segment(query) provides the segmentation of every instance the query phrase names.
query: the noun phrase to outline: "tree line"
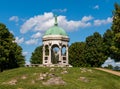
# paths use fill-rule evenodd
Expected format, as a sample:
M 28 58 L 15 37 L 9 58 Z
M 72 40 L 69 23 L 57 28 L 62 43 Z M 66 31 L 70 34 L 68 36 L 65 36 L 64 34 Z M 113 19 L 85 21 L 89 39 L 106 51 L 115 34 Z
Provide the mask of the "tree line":
M 93 33 L 94 34 L 85 38 L 87 39 L 83 42 L 76 42 L 71 44 L 69 48 L 69 64 L 71 64 L 73 66 L 77 67 L 81 66 L 86 67 L 84 66 L 95 67 L 100 67 L 107 58 L 110 57 L 114 59 L 116 60 L 114 61 L 120 61 L 120 5 L 116 3 L 115 2 L 114 7 L 116 9 L 114 9 L 112 13 L 113 13 L 113 20 L 111 28 L 109 29 L 102 35 L 97 32 Z M 42 63 L 42 46 L 40 46 L 35 49 L 35 50 L 32 54 L 31 59 L 31 63 L 35 64 Z
M 3 70 L 15 68 L 22 66 L 23 66 L 24 62 L 25 64 L 24 57 L 22 54 L 22 49 L 15 41 L 15 39 L 12 33 L 11 34 L 9 30 L 4 24 L 0 23 L 0 72 L 4 71 Z
M 74 66 L 92 66 L 90 67 L 94 66 L 97 67 L 101 66 L 102 63 L 109 57 L 113 58 L 116 61 L 120 61 L 120 5 L 116 3 L 114 5 L 115 8 L 112 13 L 113 13 L 113 20 L 111 28 L 109 29 L 102 35 L 97 32 L 93 33 L 93 35 L 87 37 L 85 41 L 86 42 L 77 42 L 72 44 L 69 48 L 69 56 L 70 64 L 72 64 Z M 73 50 L 75 51 L 72 51 Z

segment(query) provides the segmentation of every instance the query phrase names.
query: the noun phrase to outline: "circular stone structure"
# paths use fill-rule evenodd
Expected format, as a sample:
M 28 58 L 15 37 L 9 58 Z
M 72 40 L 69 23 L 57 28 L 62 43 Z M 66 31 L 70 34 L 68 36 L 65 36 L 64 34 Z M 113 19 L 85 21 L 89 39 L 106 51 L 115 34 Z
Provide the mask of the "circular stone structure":
M 68 46 L 69 38 L 67 34 L 63 28 L 59 27 L 57 22 L 57 18 L 55 15 L 55 21 L 54 26 L 53 26 L 46 31 L 42 39 L 43 43 L 43 65 L 49 66 L 54 65 L 52 66 L 57 65 L 62 66 L 66 66 L 70 65 L 68 63 Z

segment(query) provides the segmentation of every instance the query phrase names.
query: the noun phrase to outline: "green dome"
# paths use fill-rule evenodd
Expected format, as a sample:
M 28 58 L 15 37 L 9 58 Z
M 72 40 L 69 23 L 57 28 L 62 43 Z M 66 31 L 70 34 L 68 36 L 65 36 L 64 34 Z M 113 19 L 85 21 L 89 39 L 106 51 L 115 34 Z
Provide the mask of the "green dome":
M 52 26 L 54 27 L 49 28 L 46 32 L 44 36 L 49 35 L 58 35 L 67 36 L 66 32 L 65 31 L 65 30 L 60 27 L 59 27 L 56 25 Z
M 66 32 L 65 31 L 65 30 L 58 26 L 57 20 L 57 16 L 55 14 L 55 21 L 54 26 L 48 29 L 44 35 L 44 36 L 49 35 L 58 35 L 67 36 Z

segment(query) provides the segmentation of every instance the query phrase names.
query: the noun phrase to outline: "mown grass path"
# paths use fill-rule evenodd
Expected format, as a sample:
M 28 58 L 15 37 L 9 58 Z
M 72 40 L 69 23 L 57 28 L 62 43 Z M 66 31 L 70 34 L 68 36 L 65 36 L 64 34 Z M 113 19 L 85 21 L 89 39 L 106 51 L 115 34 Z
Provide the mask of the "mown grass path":
M 95 68 L 95 69 L 107 72 L 115 75 L 120 76 L 120 72 L 115 71 L 103 68 Z

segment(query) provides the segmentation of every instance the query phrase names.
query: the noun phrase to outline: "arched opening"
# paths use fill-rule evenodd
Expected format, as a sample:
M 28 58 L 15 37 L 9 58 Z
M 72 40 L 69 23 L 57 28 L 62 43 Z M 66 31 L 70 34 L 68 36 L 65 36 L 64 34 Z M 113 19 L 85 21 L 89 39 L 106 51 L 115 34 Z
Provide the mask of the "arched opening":
M 66 46 L 64 44 L 62 47 L 62 57 L 63 63 L 66 63 Z
M 58 64 L 59 58 L 59 49 L 58 45 L 54 45 L 53 44 L 52 48 L 51 52 L 52 50 L 51 55 L 51 60 L 52 64 Z
M 66 56 L 66 47 L 64 45 L 62 48 L 62 56 Z

